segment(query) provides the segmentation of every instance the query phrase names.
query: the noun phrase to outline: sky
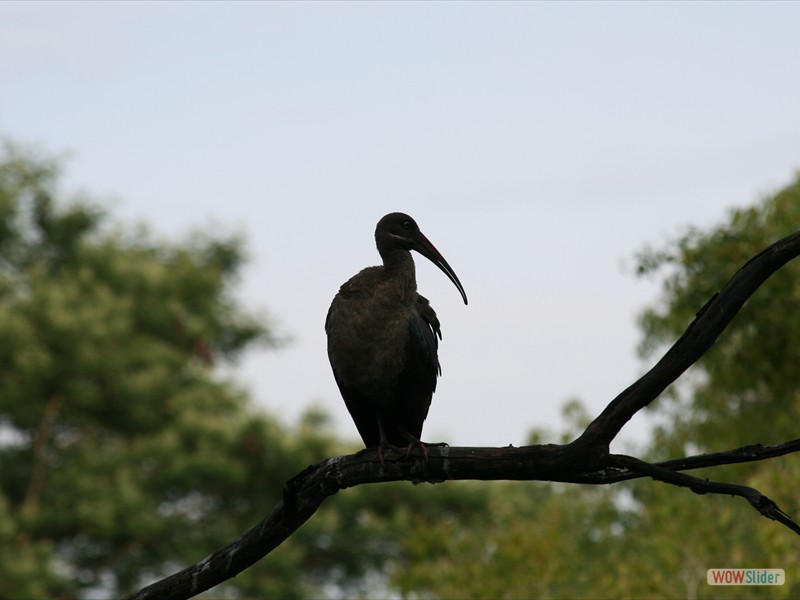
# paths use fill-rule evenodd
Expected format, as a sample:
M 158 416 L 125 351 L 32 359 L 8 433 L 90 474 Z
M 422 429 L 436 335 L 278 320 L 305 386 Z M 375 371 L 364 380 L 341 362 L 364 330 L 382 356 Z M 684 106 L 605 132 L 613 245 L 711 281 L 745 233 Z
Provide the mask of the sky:
M 104 203 L 116 221 L 144 221 L 161 236 L 179 239 L 203 229 L 244 234 L 250 259 L 236 293 L 243 304 L 268 316 L 278 332 L 292 340 L 278 351 L 251 351 L 230 374 L 257 402 L 291 426 L 309 406 L 321 406 L 332 415 L 338 434 L 358 439 L 328 366 L 323 321 L 337 287 L 362 268 L 379 263 L 373 236 L 378 218 L 394 210 L 410 213 L 458 274 L 470 298 L 467 307 L 445 275 L 421 257 L 416 259 L 419 288 L 438 312 L 444 335 L 439 351 L 443 371 L 422 438 L 458 445 L 523 445 L 531 428 L 562 429 L 562 403 L 578 397 L 594 415 L 658 359 L 638 359 L 636 314 L 658 299 L 659 282 L 634 277 L 634 254 L 645 247 L 661 247 L 689 226 L 712 227 L 734 207 L 750 205 L 789 182 L 800 167 L 800 3 L 334 2 L 0 2 L 0 134 L 66 156 L 64 193 L 85 190 Z M 623 442 L 646 440 L 648 422 L 638 414 L 620 435 Z

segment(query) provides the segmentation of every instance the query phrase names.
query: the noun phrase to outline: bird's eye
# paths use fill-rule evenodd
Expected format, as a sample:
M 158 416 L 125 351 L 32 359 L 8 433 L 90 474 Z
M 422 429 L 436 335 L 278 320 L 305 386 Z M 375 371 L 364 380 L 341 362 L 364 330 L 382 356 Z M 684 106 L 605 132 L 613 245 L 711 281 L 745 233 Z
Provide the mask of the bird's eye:
M 405 230 L 409 230 L 411 229 L 411 225 L 410 221 L 404 221 L 402 225 Z

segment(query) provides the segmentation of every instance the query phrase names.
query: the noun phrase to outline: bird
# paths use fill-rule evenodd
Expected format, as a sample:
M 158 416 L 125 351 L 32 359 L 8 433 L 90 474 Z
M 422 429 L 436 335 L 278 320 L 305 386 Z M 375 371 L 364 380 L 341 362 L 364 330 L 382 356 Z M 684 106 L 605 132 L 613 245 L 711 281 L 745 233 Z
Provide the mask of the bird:
M 423 235 L 414 219 L 402 212 L 393 212 L 380 219 L 375 230 L 376 245 L 383 264 L 365 268 L 344 283 L 334 298 L 326 316 L 327 351 L 334 377 L 349 412 L 366 447 L 377 449 L 380 462 L 384 464 L 384 448 L 407 446 L 407 456 L 416 444 L 427 460 L 428 452 L 420 437 L 441 370 L 438 358 L 438 343 L 442 338 L 440 322 L 428 299 L 418 293 L 412 249 L 427 258 L 445 273 L 461 294 L 464 304 L 468 304 L 466 293 L 455 272 L 431 242 Z

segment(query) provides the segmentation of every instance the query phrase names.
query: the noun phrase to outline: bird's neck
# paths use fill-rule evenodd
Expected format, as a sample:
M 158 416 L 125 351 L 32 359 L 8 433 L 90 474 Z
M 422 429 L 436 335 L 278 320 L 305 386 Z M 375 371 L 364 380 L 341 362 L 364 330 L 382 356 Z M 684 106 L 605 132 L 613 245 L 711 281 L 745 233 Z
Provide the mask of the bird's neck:
M 390 280 L 395 281 L 400 290 L 402 296 L 406 296 L 411 297 L 416 291 L 415 266 L 413 259 L 410 252 L 405 250 L 397 250 L 382 255 L 385 274 Z
M 402 249 L 393 249 L 392 251 L 381 253 L 381 257 L 383 261 L 383 265 L 387 272 L 395 276 L 408 275 L 413 278 L 415 275 L 415 266 L 410 251 Z

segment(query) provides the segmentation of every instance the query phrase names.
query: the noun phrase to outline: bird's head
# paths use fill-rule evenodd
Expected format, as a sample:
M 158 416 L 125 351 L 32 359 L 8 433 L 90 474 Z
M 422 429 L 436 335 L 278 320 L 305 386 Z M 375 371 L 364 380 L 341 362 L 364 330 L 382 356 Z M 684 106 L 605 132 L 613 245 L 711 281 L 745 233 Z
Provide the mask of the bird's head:
M 382 257 L 395 250 L 401 249 L 407 251 L 414 250 L 431 261 L 444 272 L 457 288 L 466 304 L 468 303 L 465 291 L 456 274 L 432 243 L 423 235 L 414 219 L 406 214 L 397 212 L 388 214 L 381 219 L 376 226 L 375 236 L 377 247 Z

